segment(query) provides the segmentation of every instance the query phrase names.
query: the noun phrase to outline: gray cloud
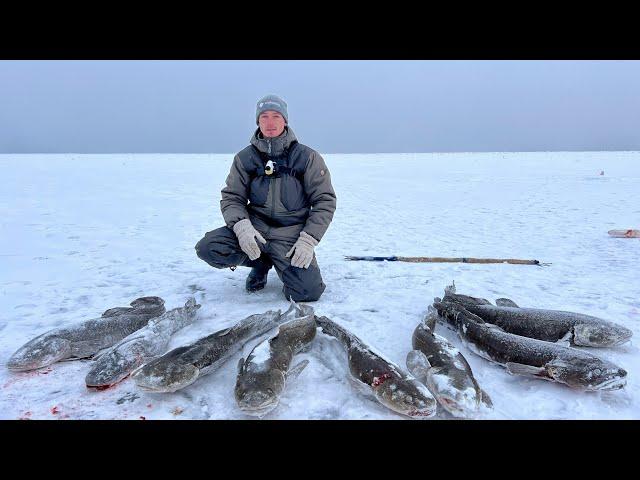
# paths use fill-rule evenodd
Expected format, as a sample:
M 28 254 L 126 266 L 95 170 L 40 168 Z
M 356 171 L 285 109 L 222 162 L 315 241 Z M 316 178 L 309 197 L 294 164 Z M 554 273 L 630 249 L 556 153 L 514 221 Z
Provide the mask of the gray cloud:
M 253 130 L 255 101 L 268 92 L 282 95 L 289 104 L 290 123 L 302 142 L 324 153 L 467 151 L 610 150 L 640 150 L 640 61 L 0 61 L 0 153 L 122 153 L 233 153 L 245 147 Z

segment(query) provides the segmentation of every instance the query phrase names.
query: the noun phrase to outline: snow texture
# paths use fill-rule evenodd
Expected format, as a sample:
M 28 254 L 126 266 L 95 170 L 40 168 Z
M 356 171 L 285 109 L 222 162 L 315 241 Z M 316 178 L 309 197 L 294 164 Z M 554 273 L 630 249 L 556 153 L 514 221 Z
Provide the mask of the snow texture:
M 630 342 L 613 348 L 585 349 L 628 370 L 626 388 L 608 392 L 579 392 L 560 384 L 508 374 L 505 369 L 472 353 L 451 330 L 438 323 L 435 330 L 463 353 L 481 387 L 491 396 L 495 407 L 480 417 L 495 419 L 640 419 L 640 355 L 635 344 L 640 333 L 640 283 L 636 274 L 640 258 L 640 239 L 611 238 L 606 231 L 640 226 L 640 154 L 636 152 L 542 152 L 538 153 L 490 153 L 325 155 L 339 201 L 333 223 L 315 251 L 327 288 L 320 300 L 312 304 L 317 315 L 326 315 L 401 367 L 411 346 L 411 335 L 435 296 L 443 297 L 444 288 L 454 280 L 459 291 L 491 300 L 506 296 L 521 305 L 585 313 L 616 322 L 635 332 Z M 243 287 L 248 269 L 214 270 L 195 256 L 194 245 L 206 232 L 224 225 L 219 208 L 220 192 L 230 167 L 233 155 L 0 155 L 0 360 L 4 363 L 20 346 L 43 332 L 98 317 L 107 308 L 127 305 L 138 296 L 162 296 L 167 310 L 181 306 L 192 294 L 201 305 L 196 322 L 173 335 L 167 349 L 184 345 L 235 323 L 251 314 L 290 307 L 281 292 L 282 284 L 272 270 L 265 290 L 250 295 Z M 62 362 L 34 372 L 14 373 L 0 367 L 0 419 L 205 419 L 250 418 L 237 409 L 233 393 L 238 359 L 264 338 L 255 338 L 214 373 L 171 395 L 141 392 L 129 378 L 104 391 L 87 390 L 83 380 L 91 365 L 88 360 Z M 336 340 L 319 332 L 310 351 L 298 354 L 298 360 L 309 359 L 309 365 L 294 382 L 289 382 L 277 408 L 265 419 L 403 419 L 398 415 L 357 391 L 349 381 L 346 351 Z M 502 264 L 423 263 L 344 261 L 343 255 L 487 257 L 534 259 L 552 264 L 546 267 Z M 436 419 L 453 418 L 440 408 Z

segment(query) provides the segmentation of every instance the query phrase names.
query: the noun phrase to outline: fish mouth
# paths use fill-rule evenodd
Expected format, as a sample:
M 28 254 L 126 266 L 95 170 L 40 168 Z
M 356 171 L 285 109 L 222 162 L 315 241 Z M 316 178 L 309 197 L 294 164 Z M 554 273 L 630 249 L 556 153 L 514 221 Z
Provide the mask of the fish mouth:
M 20 364 L 16 362 L 8 362 L 6 365 L 7 369 L 14 372 L 23 372 L 31 370 L 34 370 L 38 368 L 42 368 L 41 366 L 37 365 L 28 365 Z
M 448 412 L 457 417 L 461 417 L 465 416 L 465 409 L 461 407 L 459 403 L 453 398 L 445 396 L 438 398 L 441 404 Z
M 196 381 L 199 377 L 200 369 L 190 364 L 173 365 L 170 374 L 166 376 L 161 373 L 149 372 L 145 372 L 144 367 L 132 376 L 138 388 L 146 392 L 163 393 L 171 393 L 188 386 Z M 180 373 L 180 379 L 175 379 L 177 373 Z M 168 376 L 173 378 L 166 378 Z
M 119 383 L 123 380 L 129 376 L 129 374 L 126 375 L 108 378 L 103 379 L 97 378 L 90 379 L 90 378 L 85 379 L 85 383 L 87 388 L 97 390 L 104 390 L 112 387 Z
M 412 409 L 405 413 L 408 416 L 414 418 L 429 418 L 434 416 L 436 412 L 436 408 L 428 409 L 429 408 L 424 408 L 422 409 Z
M 177 384 L 164 384 L 144 383 L 144 381 L 136 381 L 136 386 L 142 390 L 146 392 L 157 393 L 172 393 L 185 387 L 196 381 L 194 380 Z
M 414 405 L 402 404 L 398 404 L 386 401 L 381 401 L 382 404 L 391 410 L 403 415 L 413 418 L 428 418 L 434 416 L 436 413 L 437 408 L 437 404 L 434 399 L 434 405 L 424 406 L 419 407 Z
M 274 395 L 266 395 L 260 392 L 246 392 L 236 397 L 239 409 L 248 415 L 261 417 L 267 414 L 274 409 L 275 409 L 279 401 L 278 397 Z
M 90 385 L 88 384 L 86 385 L 88 389 L 98 391 L 103 391 L 115 386 L 116 383 L 112 383 L 110 384 Z
M 14 372 L 24 372 L 41 369 L 50 366 L 57 361 L 46 361 L 35 363 L 23 363 L 19 361 L 13 361 L 9 360 L 6 365 L 8 370 Z
M 244 413 L 251 416 L 262 417 L 274 410 L 278 403 L 277 401 L 270 401 L 270 402 L 263 404 L 259 406 L 254 406 L 246 404 L 239 404 L 239 408 Z
M 592 388 L 595 390 L 615 390 L 623 388 L 626 384 L 626 377 L 616 377 L 611 379 L 606 380 L 597 385 Z

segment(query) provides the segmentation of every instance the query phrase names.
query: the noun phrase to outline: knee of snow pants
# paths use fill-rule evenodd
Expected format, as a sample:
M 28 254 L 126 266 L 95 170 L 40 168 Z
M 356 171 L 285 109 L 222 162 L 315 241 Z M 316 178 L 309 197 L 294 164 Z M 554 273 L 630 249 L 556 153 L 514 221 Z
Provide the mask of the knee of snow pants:
M 324 291 L 326 287 L 322 280 L 321 273 L 315 261 L 308 269 L 289 266 L 282 273 L 282 280 L 284 284 L 283 293 L 287 299 L 291 299 L 297 302 L 308 302 L 318 300 Z
M 204 237 L 196 244 L 195 248 L 197 256 L 211 266 L 217 268 L 226 268 L 232 266 L 242 266 L 248 261 L 248 257 L 240 248 L 236 237 L 232 230 L 225 226 L 206 233 Z

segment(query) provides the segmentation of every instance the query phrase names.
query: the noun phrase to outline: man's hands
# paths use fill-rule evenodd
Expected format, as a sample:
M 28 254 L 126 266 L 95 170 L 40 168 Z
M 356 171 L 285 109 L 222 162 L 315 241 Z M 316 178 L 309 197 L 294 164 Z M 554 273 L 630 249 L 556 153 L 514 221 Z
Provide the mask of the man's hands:
M 303 231 L 300 234 L 299 239 L 295 242 L 293 246 L 285 256 L 290 257 L 295 250 L 295 252 L 291 260 L 291 265 L 295 267 L 307 269 L 312 261 L 314 256 L 314 247 L 318 245 L 318 241 L 314 238 Z
M 266 244 L 267 242 L 257 230 L 253 226 L 249 219 L 243 219 L 234 224 L 233 230 L 237 237 L 240 247 L 243 252 L 247 254 L 250 260 L 255 260 L 260 257 L 261 253 L 260 249 L 255 239 L 257 238 L 261 243 Z

